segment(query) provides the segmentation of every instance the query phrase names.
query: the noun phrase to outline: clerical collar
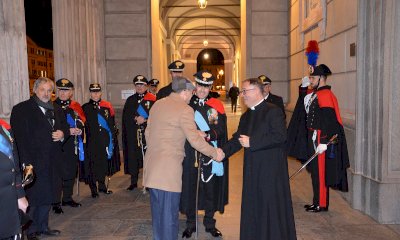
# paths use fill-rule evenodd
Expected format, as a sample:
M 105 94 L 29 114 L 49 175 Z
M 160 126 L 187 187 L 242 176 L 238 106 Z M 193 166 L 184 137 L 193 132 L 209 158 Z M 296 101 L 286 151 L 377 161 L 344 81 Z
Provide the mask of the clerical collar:
M 256 107 L 262 103 L 265 99 L 263 98 L 262 100 L 255 105 L 249 108 L 252 110 L 255 110 Z
M 269 93 L 264 97 L 265 101 L 269 96 L 270 94 Z

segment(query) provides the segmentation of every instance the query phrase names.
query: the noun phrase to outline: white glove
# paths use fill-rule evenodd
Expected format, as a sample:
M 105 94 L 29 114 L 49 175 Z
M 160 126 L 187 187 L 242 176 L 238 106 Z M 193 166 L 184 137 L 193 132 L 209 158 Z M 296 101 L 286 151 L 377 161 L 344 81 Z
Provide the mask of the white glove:
M 308 76 L 306 76 L 302 78 L 302 82 L 301 87 L 308 87 L 310 84 L 310 80 Z
M 316 150 L 316 153 L 317 151 L 320 155 L 321 154 L 327 150 L 327 144 L 319 144 Z

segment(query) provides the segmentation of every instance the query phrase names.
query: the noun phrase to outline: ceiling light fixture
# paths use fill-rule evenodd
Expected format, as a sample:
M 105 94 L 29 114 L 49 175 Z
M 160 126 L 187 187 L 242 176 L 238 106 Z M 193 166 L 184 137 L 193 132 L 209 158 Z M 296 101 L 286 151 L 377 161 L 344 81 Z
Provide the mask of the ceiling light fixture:
M 207 53 L 208 52 L 204 53 L 203 57 L 205 58 L 203 59 L 208 59 L 209 58 L 209 54 Z
M 197 2 L 200 9 L 205 9 L 207 6 L 207 2 L 209 1 L 205 0 L 198 0 Z
M 206 48 L 208 45 L 208 43 L 206 31 L 206 17 L 205 20 L 205 36 L 203 42 L 203 44 Z

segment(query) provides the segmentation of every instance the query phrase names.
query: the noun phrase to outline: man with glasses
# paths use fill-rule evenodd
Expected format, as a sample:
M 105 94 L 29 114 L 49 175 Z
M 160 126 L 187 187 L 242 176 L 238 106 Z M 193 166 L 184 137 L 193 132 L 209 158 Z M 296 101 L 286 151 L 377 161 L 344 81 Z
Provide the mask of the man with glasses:
M 253 78 L 243 80 L 241 94 L 248 109 L 241 117 L 238 128 L 231 139 L 223 146 L 223 150 L 228 157 L 239 151 L 244 146 L 244 153 L 243 184 L 242 197 L 241 217 L 240 232 L 240 239 L 284 239 L 289 240 L 296 239 L 296 235 L 290 190 L 286 152 L 286 130 L 283 112 L 280 108 L 265 101 L 263 93 L 264 86 L 258 78 Z
M 146 143 L 144 133 L 147 126 L 147 118 L 148 118 L 150 109 L 156 100 L 156 96 L 148 92 L 148 82 L 146 78 L 140 74 L 134 77 L 133 81 L 136 93 L 128 98 L 124 106 L 122 120 L 122 134 L 124 158 L 124 165 L 125 173 L 131 176 L 130 184 L 126 190 L 131 191 L 137 188 L 139 169 L 143 167 L 143 159 L 146 148 Z
M 184 169 L 183 174 L 181 202 L 181 212 L 186 215 L 186 228 L 182 235 L 182 238 L 190 238 L 192 234 L 196 231 L 196 203 L 198 206 L 198 210 L 206 210 L 203 221 L 206 231 L 214 237 L 221 237 L 222 233 L 215 227 L 216 223 L 214 217 L 215 211 L 224 212 L 224 207 L 228 202 L 228 161 L 221 163 L 217 163 L 209 157 L 199 153 L 186 141 L 185 148 L 185 156 L 183 164 Z M 209 93 L 215 78 L 209 71 L 200 71 L 194 74 L 196 84 L 195 95 L 192 96 L 189 104 L 195 112 L 195 119 L 198 128 L 209 144 L 215 147 L 221 147 L 227 140 L 227 121 L 224 107 L 221 101 L 215 98 L 210 97 Z M 199 184 L 198 195 L 198 204 L 196 201 L 197 184 Z M 199 121 L 203 122 L 202 126 Z

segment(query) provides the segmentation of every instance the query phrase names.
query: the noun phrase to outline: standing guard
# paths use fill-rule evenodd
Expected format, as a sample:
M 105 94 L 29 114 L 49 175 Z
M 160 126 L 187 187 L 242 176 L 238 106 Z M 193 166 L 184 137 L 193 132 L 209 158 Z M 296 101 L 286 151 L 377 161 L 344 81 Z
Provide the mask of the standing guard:
M 208 232 L 215 237 L 221 237 L 222 233 L 215 227 L 216 222 L 214 218 L 215 211 L 224 212 L 224 207 L 228 202 L 228 161 L 220 162 L 216 162 L 207 156 L 198 152 L 186 141 L 185 150 L 185 157 L 183 163 L 183 174 L 181 202 L 180 211 L 185 214 L 187 219 L 186 224 L 186 228 L 181 238 L 190 238 L 193 233 L 197 231 L 197 210 L 205 210 L 205 214 L 203 222 L 207 233 Z M 195 95 L 193 95 L 189 104 L 194 109 L 195 115 L 195 121 L 199 130 L 202 131 L 207 142 L 214 147 L 221 147 L 227 140 L 227 121 L 225 111 L 222 102 L 215 98 L 209 96 L 210 90 L 215 78 L 209 71 L 200 71 L 194 75 L 196 83 Z
M 178 60 L 176 60 L 168 65 L 168 68 L 170 72 L 171 78 L 171 83 L 170 83 L 166 86 L 160 89 L 158 93 L 157 94 L 157 100 L 161 99 L 170 95 L 170 94 L 173 90 L 172 89 L 172 79 L 174 79 L 176 77 L 182 77 L 183 75 L 183 71 L 185 67 L 185 65 L 182 61 Z
M 147 126 L 147 121 L 150 109 L 156 100 L 156 96 L 146 90 L 148 82 L 146 78 L 141 75 L 134 76 L 133 82 L 135 86 L 136 93 L 127 99 L 123 109 L 122 126 L 123 136 L 122 134 L 124 157 L 124 165 L 125 173 L 131 175 L 130 185 L 126 190 L 131 191 L 137 188 L 139 169 L 143 167 L 143 159 L 146 148 L 146 144 L 144 132 Z
M 151 94 L 156 95 L 158 91 L 159 80 L 155 79 L 151 79 L 149 82 L 149 89 L 148 89 L 150 93 L 153 93 Z
M 271 93 L 272 81 L 271 79 L 264 75 L 260 75 L 258 78 L 261 80 L 264 87 L 263 92 L 264 97 L 266 101 L 271 103 L 277 106 L 282 109 L 283 112 L 285 117 L 286 118 L 284 106 L 282 97 Z
M 89 86 L 91 99 L 82 106 L 84 112 L 87 120 L 85 128 L 87 136 L 85 170 L 85 174 L 91 190 L 91 194 L 93 198 L 98 198 L 98 191 L 108 194 L 112 194 L 112 191 L 108 189 L 108 186 L 111 176 L 120 169 L 120 161 L 118 152 L 117 131 L 118 133 L 115 123 L 115 113 L 111 103 L 100 99 L 102 94 L 100 84 L 94 83 Z M 106 175 L 108 175 L 108 182 L 106 187 L 105 180 Z M 96 184 L 98 181 L 98 187 Z
M 61 107 L 65 115 L 69 128 L 70 135 L 64 140 L 62 148 L 62 167 L 61 165 L 62 173 L 61 175 L 62 179 L 62 187 L 57 199 L 62 200 L 62 206 L 80 207 L 81 203 L 74 201 L 72 197 L 73 193 L 74 181 L 80 168 L 78 168 L 84 160 L 83 131 L 86 118 L 80 104 L 72 99 L 74 87 L 73 83 L 67 79 L 64 78 L 59 80 L 55 83 L 58 90 L 58 97 L 54 102 Z M 53 211 L 57 214 L 64 213 L 60 205 L 61 203 L 59 202 L 53 204 Z

